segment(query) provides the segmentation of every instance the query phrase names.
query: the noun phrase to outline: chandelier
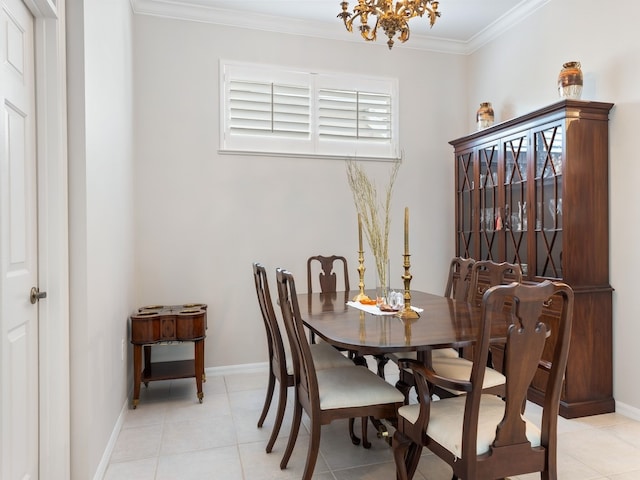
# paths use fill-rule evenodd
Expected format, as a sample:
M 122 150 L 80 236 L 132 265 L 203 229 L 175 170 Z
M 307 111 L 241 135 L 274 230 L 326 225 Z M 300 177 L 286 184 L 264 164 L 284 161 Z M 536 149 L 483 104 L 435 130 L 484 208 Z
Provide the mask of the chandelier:
M 353 14 L 348 11 L 349 2 L 341 1 L 342 12 L 337 17 L 342 18 L 348 31 L 352 33 L 352 24 L 359 16 L 361 23 L 359 28 L 363 38 L 368 41 L 375 41 L 377 36 L 377 30 L 379 26 L 383 29 L 388 38 L 387 44 L 390 50 L 394 43 L 394 37 L 398 34 L 398 39 L 404 43 L 409 39 L 410 32 L 408 24 L 408 20 L 417 16 L 421 17 L 427 12 L 431 28 L 441 13 L 437 10 L 439 2 L 435 0 L 358 0 L 358 4 L 353 9 Z M 377 17 L 375 25 L 371 28 L 368 24 L 369 14 Z

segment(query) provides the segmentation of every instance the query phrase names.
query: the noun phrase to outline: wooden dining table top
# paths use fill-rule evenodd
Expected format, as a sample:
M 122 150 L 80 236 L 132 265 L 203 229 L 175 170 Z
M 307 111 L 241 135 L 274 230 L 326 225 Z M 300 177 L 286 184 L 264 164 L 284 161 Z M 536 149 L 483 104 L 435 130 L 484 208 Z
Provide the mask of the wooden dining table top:
M 357 351 L 362 354 L 380 354 L 407 351 L 427 351 L 434 348 L 461 347 L 473 344 L 476 340 L 481 317 L 481 309 L 466 302 L 456 301 L 442 296 L 411 290 L 411 306 L 423 309 L 417 319 L 406 320 L 394 315 L 375 315 L 346 304 L 360 292 L 351 290 L 346 292 L 297 294 L 301 315 L 306 326 L 324 340 L 338 347 Z M 492 325 L 491 341 L 495 342 L 504 341 L 506 334 L 506 323 L 496 322 Z

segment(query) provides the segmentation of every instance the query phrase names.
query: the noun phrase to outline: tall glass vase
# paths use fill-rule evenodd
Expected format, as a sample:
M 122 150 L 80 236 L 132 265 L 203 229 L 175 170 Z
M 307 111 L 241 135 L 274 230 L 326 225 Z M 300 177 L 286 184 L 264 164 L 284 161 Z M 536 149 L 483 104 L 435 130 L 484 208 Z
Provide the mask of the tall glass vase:
M 379 306 L 388 304 L 388 297 L 390 290 L 389 286 L 390 278 L 389 279 L 390 263 L 388 259 L 385 261 L 376 261 L 376 305 Z

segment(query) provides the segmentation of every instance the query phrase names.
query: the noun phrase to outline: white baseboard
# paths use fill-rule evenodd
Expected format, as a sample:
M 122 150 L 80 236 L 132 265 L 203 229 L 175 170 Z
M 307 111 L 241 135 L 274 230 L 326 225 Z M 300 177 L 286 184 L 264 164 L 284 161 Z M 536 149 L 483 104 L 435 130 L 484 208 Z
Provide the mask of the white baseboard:
M 107 468 L 109 464 L 110 458 L 123 425 L 126 412 L 129 408 L 129 397 L 126 398 L 120 413 L 117 419 L 102 457 L 94 475 L 93 480 L 102 480 L 106 473 Z
M 616 401 L 615 408 L 617 413 L 633 420 L 640 421 L 640 409 L 621 402 Z
M 268 362 L 259 362 L 261 363 L 256 363 L 236 365 L 232 365 L 217 367 L 210 367 L 205 369 L 206 376 L 215 376 L 252 373 L 264 373 L 268 372 L 269 366 Z

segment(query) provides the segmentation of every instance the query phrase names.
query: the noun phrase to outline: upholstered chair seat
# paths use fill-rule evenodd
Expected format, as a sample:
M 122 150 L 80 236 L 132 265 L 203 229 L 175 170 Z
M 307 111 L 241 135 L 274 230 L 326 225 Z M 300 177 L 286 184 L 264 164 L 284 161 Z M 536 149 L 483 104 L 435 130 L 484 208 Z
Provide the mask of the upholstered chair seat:
M 458 397 L 432 403 L 430 417 L 426 431 L 427 435 L 453 454 L 456 458 L 462 458 L 462 433 L 466 401 L 464 397 Z M 489 394 L 483 394 L 480 402 L 476 454 L 481 455 L 489 452 L 491 445 L 495 439 L 496 433 L 496 427 L 504 417 L 505 411 L 505 402 L 499 397 Z M 526 424 L 526 437 L 533 448 L 541 445 L 541 433 L 537 426 L 523 417 Z M 417 421 L 420 410 L 419 404 L 403 405 L 397 414 L 413 424 Z

